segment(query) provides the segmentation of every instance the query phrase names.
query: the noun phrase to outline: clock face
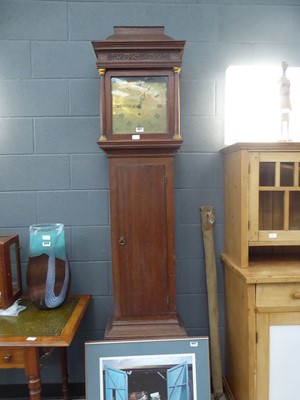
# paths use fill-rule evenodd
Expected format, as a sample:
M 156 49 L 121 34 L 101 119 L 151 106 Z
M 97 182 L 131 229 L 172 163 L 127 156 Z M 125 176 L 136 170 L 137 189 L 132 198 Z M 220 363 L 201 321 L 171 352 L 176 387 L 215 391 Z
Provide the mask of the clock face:
M 129 76 L 119 77 L 111 77 L 112 114 L 112 134 L 161 134 L 168 133 L 167 87 L 168 85 L 168 76 Z

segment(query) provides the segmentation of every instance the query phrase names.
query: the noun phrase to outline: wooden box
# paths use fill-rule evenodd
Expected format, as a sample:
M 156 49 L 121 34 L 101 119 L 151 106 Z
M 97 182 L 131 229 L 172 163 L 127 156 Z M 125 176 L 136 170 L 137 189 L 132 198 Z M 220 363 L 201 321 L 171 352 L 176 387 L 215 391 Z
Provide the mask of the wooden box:
M 22 289 L 21 275 L 20 260 L 20 254 L 19 239 L 18 235 L 10 234 L 6 234 L 4 235 L 0 235 L 0 309 L 5 309 L 12 305 L 17 298 L 21 295 Z

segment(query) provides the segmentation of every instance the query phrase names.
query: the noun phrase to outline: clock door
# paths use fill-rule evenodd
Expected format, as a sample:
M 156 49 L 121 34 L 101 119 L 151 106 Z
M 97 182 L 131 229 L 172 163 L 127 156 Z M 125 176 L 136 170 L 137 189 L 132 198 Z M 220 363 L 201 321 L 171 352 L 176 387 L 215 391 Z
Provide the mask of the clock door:
M 170 282 L 174 276 L 171 270 L 174 264 L 174 240 L 173 235 L 168 235 L 167 223 L 170 210 L 169 203 L 173 204 L 172 191 L 168 190 L 168 167 L 165 162 L 157 160 L 136 158 L 111 160 L 111 174 L 112 240 L 114 280 L 115 316 L 128 317 L 165 315 L 172 311 L 172 291 L 170 297 Z

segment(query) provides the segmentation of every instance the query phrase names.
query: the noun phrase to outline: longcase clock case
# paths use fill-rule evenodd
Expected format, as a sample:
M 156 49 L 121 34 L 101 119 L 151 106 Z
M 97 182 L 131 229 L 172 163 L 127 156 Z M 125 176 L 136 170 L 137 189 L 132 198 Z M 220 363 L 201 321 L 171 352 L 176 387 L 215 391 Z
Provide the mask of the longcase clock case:
M 114 27 L 114 33 L 105 40 L 92 43 L 97 57 L 97 65 L 100 76 L 101 132 L 98 144 L 101 149 L 105 151 L 109 159 L 110 209 L 114 311 L 108 322 L 105 335 L 106 339 L 182 337 L 186 336 L 186 331 L 176 309 L 175 243 L 174 234 L 174 177 L 173 160 L 182 143 L 179 127 L 179 75 L 185 41 L 176 41 L 165 35 L 163 27 Z M 141 94 L 127 102 L 113 105 L 112 79 L 130 77 L 124 80 L 128 86 L 133 83 L 138 86 L 141 79 Z M 152 85 L 145 87 L 148 77 L 166 76 L 167 82 L 166 105 L 150 99 L 149 95 L 155 95 Z M 124 118 L 134 111 L 134 116 L 125 129 L 125 134 L 119 127 L 114 134 L 113 118 Z M 161 132 L 153 126 L 160 116 L 167 114 L 167 127 Z M 148 104 L 159 107 L 150 122 L 149 117 L 153 110 L 144 108 Z M 132 96 L 131 88 L 127 86 L 123 96 Z M 161 95 L 164 86 L 157 84 L 160 89 L 157 96 Z M 161 112 L 162 106 L 167 108 Z M 131 125 L 139 123 L 137 127 Z

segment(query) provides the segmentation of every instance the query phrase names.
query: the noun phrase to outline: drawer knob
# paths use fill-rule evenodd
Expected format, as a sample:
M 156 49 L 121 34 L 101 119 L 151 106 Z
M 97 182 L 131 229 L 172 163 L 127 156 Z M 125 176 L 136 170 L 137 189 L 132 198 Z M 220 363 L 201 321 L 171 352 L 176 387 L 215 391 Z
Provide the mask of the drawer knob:
M 300 299 L 300 292 L 295 292 L 292 294 L 292 298 L 295 299 Z
M 12 355 L 10 354 L 6 354 L 4 357 L 4 361 L 5 363 L 9 363 L 12 359 Z

